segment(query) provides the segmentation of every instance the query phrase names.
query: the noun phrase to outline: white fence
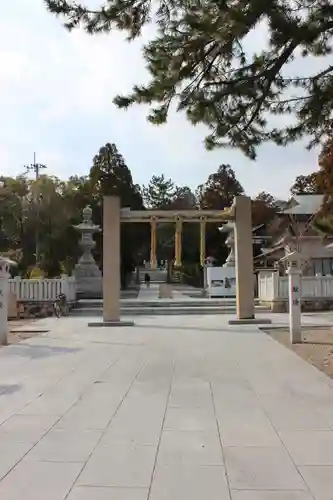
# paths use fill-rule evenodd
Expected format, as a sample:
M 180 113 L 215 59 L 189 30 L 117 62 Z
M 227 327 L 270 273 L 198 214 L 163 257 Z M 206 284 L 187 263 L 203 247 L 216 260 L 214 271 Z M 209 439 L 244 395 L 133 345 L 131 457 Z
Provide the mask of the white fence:
M 288 299 L 288 277 L 280 277 L 277 271 L 260 271 L 258 278 L 258 296 L 261 301 L 265 301 L 284 300 Z M 304 299 L 309 299 L 313 298 L 320 299 L 327 299 L 331 298 L 333 301 L 333 276 L 325 276 L 309 277 L 305 276 L 301 278 L 301 297 Z
M 9 292 L 15 294 L 17 301 L 35 301 L 41 302 L 54 301 L 60 293 L 65 293 L 68 302 L 75 302 L 76 298 L 76 286 L 74 277 L 62 276 L 61 278 L 55 279 L 21 279 L 19 276 L 13 279 L 9 279 Z

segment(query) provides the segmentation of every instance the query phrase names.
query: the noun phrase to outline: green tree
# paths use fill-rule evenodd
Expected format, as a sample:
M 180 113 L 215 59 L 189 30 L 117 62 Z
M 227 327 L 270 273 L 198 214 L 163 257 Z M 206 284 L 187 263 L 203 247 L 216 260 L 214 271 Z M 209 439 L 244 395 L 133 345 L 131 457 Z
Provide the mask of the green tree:
M 147 208 L 160 209 L 166 209 L 171 206 L 172 201 L 173 201 L 176 194 L 176 187 L 171 179 L 166 179 L 163 173 L 161 176 L 153 175 L 147 187 L 143 186 L 142 190 L 143 196 L 144 201 Z
M 188 186 L 183 186 L 181 187 L 176 187 L 173 198 L 171 204 L 171 208 L 175 210 L 192 210 L 196 208 L 197 204 L 197 200 L 195 195 L 192 191 Z
M 235 196 L 244 194 L 244 190 L 240 183 L 237 179 L 233 170 L 230 165 L 221 164 L 218 168 L 217 172 L 210 174 L 205 184 L 201 185 L 197 188 L 197 196 L 201 209 L 213 209 L 222 210 L 232 205 Z
M 177 188 L 171 179 L 165 177 L 163 173 L 162 175 L 153 175 L 147 186 L 142 186 L 141 190 L 145 206 L 148 209 L 159 209 L 163 210 L 172 209 L 172 204 L 176 194 Z M 174 225 L 169 223 L 159 223 L 157 226 L 157 255 L 159 260 L 169 260 L 173 259 L 174 239 Z M 147 246 L 144 258 L 149 259 L 149 251 Z
M 42 176 L 33 183 L 34 190 L 31 197 L 32 205 L 32 212 L 29 218 L 32 225 L 37 226 L 41 260 L 40 264 L 42 268 L 48 276 L 59 275 L 62 271 L 70 272 L 74 266 L 78 258 L 79 250 L 78 239 L 79 235 L 72 226 L 81 221 L 84 198 L 82 194 L 80 199 L 78 195 L 78 190 L 73 197 L 71 181 L 64 182 L 56 177 Z M 38 200 L 38 207 L 36 207 L 36 200 Z
M 301 175 L 297 177 L 295 181 L 290 190 L 291 194 L 293 195 L 316 194 L 321 194 L 321 189 L 318 183 L 318 172 L 313 173 L 308 175 Z
M 94 158 L 89 177 L 91 185 L 93 200 L 92 204 L 94 221 L 98 224 L 102 225 L 102 201 L 104 196 L 112 195 L 119 196 L 122 207 L 129 207 L 134 210 L 139 210 L 143 209 L 143 202 L 139 187 L 133 181 L 131 172 L 126 163 L 122 155 L 119 153 L 115 144 L 108 143 L 102 147 Z M 126 286 L 126 276 L 133 270 L 139 254 L 146 247 L 148 247 L 148 228 L 141 224 L 133 224 L 127 223 L 122 225 L 121 230 L 121 272 L 122 286 Z M 96 254 L 98 262 L 102 262 L 102 252 L 101 237 L 96 237 Z
M 330 137 L 323 145 L 323 146 L 318 159 L 319 168 L 319 172 L 316 173 L 316 180 L 318 187 L 318 191 L 326 195 L 326 202 L 329 206 L 330 209 L 332 209 L 333 203 L 333 144 L 333 137 Z
M 269 207 L 273 207 L 276 205 L 276 201 L 273 195 L 264 191 L 262 191 L 256 196 L 255 201 L 265 203 L 265 205 Z
M 51 176 L 43 175 L 36 180 L 31 180 L 23 176 L 15 178 L 1 177 L 0 196 L 0 252 L 20 256 L 19 271 L 24 274 L 36 263 L 36 241 L 38 241 L 39 265 L 48 276 L 54 276 L 65 270 L 70 272 L 77 261 L 79 255 L 78 234 L 72 226 L 82 221 L 82 210 L 87 205 L 92 205 L 94 222 L 102 225 L 102 196 L 111 195 L 119 196 L 123 207 L 128 206 L 133 209 L 144 209 L 139 187 L 133 183 L 131 172 L 114 144 L 106 144 L 93 159 L 93 164 L 88 176 L 72 176 L 66 181 Z M 150 246 L 148 242 L 149 235 L 148 228 L 140 224 L 123 224 L 121 230 L 121 270 L 123 286 L 128 272 L 132 270 L 140 245 Z M 96 261 L 102 263 L 102 251 L 101 238 L 97 239 Z
M 330 137 L 323 145 L 323 146 L 318 159 L 319 167 L 319 171 L 311 175 L 315 177 L 315 184 L 318 192 L 325 195 L 324 196 L 323 206 L 314 221 L 314 226 L 318 231 L 321 234 L 325 236 L 333 236 L 333 215 L 332 217 L 333 209 L 333 137 Z
M 142 198 L 140 192 L 139 187 L 133 183 L 132 175 L 123 157 L 119 152 L 115 144 L 108 143 L 101 147 L 98 154 L 93 158 L 93 166 L 91 167 L 89 176 L 92 188 L 93 194 L 99 198 L 108 195 L 116 195 L 120 197 L 122 207 L 129 207 L 133 209 L 142 209 Z
M 201 209 L 208 209 L 221 210 L 231 206 L 235 196 L 244 194 L 244 190 L 240 183 L 237 179 L 234 171 L 231 166 L 222 164 L 215 173 L 209 175 L 208 180 L 202 185 L 198 186 L 197 191 L 197 195 L 198 203 Z M 227 249 L 224 243 L 226 238 L 225 234 L 219 231 L 220 224 L 208 224 L 206 234 L 206 250 L 207 256 L 212 256 L 216 258 L 219 263 L 223 263 L 228 254 Z
M 212 130 L 205 140 L 208 148 L 226 144 L 242 149 L 251 158 L 255 158 L 257 146 L 266 141 L 272 141 L 281 146 L 305 136 L 311 136 L 310 147 L 317 143 L 331 131 L 333 99 L 332 91 L 333 65 L 329 56 L 332 49 L 333 23 L 333 6 L 331 0 L 233 0 L 190 2 L 183 0 L 160 0 L 157 4 L 146 0 L 132 0 L 124 2 L 116 0 L 104 0 L 102 8 L 92 10 L 73 0 L 44 0 L 48 9 L 53 13 L 65 17 L 65 25 L 69 30 L 81 26 L 89 33 L 109 32 L 113 29 L 126 30 L 130 41 L 140 36 L 144 25 L 150 22 L 153 14 L 158 26 L 155 38 L 144 45 L 144 56 L 150 75 L 148 84 L 135 86 L 129 95 L 116 98 L 116 105 L 125 108 L 134 103 L 150 104 L 149 121 L 158 124 L 166 122 L 172 101 L 177 101 L 178 110 L 186 111 L 189 120 L 194 124 L 202 122 Z M 259 26 L 268 31 L 267 42 L 259 49 L 249 50 L 249 37 Z M 287 120 L 285 125 L 278 126 L 269 123 L 268 114 L 293 115 L 294 120 Z M 299 74 L 288 66 L 297 57 L 301 61 Z M 312 64 L 314 58 L 319 58 L 323 67 L 319 71 L 317 63 Z
M 264 192 L 260 192 L 252 201 L 252 222 L 253 226 L 264 224 L 266 225 L 270 223 L 275 216 L 279 210 L 275 199 L 270 193 Z
M 24 242 L 25 230 L 24 232 L 26 217 L 27 219 L 27 198 L 29 190 L 29 185 L 27 180 L 22 175 L 15 178 L 5 177 L 1 177 L 0 180 L 3 185 L 0 194 L 0 211 L 1 231 L 0 250 L 5 251 L 18 249 Z
M 24 272 L 36 263 L 36 245 L 38 241 L 39 253 L 39 265 L 48 276 L 60 275 L 62 261 L 73 256 L 73 263 L 75 259 L 75 251 L 77 247 L 77 234 L 70 238 L 71 232 L 75 233 L 71 225 L 74 206 L 68 203 L 64 196 L 64 191 L 68 185 L 55 177 L 44 175 L 37 180 L 30 180 L 22 176 L 13 179 L 9 178 L 3 178 L 4 186 L 4 195 L 0 196 L 1 232 L 0 251 L 13 252 L 21 255 L 19 266 L 20 271 Z
M 318 159 L 319 170 L 305 176 L 301 175 L 297 177 L 291 189 L 291 193 L 294 195 L 303 194 L 321 194 L 325 195 L 325 208 L 331 209 L 333 205 L 332 201 L 333 193 L 333 138 L 331 135 L 323 144 Z

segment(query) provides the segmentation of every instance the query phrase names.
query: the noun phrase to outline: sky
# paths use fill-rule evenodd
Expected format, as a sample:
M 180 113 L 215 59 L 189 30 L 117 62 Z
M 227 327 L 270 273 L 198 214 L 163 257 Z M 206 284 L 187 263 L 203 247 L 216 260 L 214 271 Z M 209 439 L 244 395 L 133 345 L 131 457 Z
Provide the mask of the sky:
M 59 19 L 47 12 L 42 0 L 10 0 L 1 6 L 0 35 L 0 109 L 2 125 L 0 129 L 0 175 L 18 175 L 24 171 L 24 165 L 32 163 L 35 150 L 37 162 L 47 164 L 47 173 L 65 179 L 72 175 L 87 175 L 93 157 L 106 142 L 115 143 L 130 169 L 135 183 L 147 184 L 152 176 L 162 174 L 173 179 L 177 185 L 188 185 L 194 189 L 223 163 L 232 165 L 247 194 L 253 196 L 265 190 L 282 199 L 289 197 L 289 190 L 297 175 L 310 173 L 317 168 L 318 150 L 306 151 L 304 141 L 282 149 L 270 143 L 259 148 L 256 162 L 248 160 L 241 152 L 224 148 L 209 152 L 205 150 L 203 142 L 207 129 L 203 126 L 193 127 L 183 114 L 172 112 L 167 124 L 159 127 L 149 124 L 146 119 L 147 107 L 135 106 L 126 111 L 117 109 L 112 102 L 115 95 L 128 93 L 133 85 L 146 82 L 148 77 L 141 51 L 143 40 L 149 38 L 153 30 L 147 29 L 142 40 L 129 44 L 121 33 L 107 35 L 89 36 L 82 31 L 66 32 Z M 260 32 L 249 43 L 260 44 Z M 98 4 L 102 0 L 89 0 Z

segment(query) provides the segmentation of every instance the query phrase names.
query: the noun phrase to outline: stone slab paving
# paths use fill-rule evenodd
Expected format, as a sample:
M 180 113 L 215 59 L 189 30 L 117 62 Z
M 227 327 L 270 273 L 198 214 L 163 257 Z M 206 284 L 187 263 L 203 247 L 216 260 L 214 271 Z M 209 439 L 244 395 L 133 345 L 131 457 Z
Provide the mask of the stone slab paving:
M 150 283 L 149 287 L 148 288 L 145 284 L 141 284 L 138 295 L 138 297 L 137 297 L 139 301 L 145 301 L 158 300 L 159 298 L 159 284 L 154 283 Z
M 253 326 L 231 327 L 226 324 L 230 316 L 199 317 L 140 317 L 133 328 L 87 328 L 88 318 L 66 318 L 41 320 L 38 324 L 48 332 L 19 344 L 0 349 L 0 500 L 225 500 L 333 500 L 333 384 L 323 374 Z M 305 322 L 327 323 L 333 316 L 305 316 Z M 285 315 L 274 315 L 273 319 L 282 325 L 288 319 Z

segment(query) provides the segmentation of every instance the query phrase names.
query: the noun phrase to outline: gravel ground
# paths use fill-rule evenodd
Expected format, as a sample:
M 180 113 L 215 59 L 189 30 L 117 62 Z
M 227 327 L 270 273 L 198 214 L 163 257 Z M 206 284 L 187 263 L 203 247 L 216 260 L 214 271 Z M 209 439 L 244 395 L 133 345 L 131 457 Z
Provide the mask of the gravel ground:
M 333 378 L 333 329 L 325 328 L 317 328 L 313 329 L 309 328 L 303 328 L 303 343 L 291 345 L 289 338 L 289 333 L 288 329 L 280 328 L 282 329 L 265 329 L 266 333 L 268 334 L 277 341 L 292 350 L 302 358 L 315 366 L 331 378 Z

